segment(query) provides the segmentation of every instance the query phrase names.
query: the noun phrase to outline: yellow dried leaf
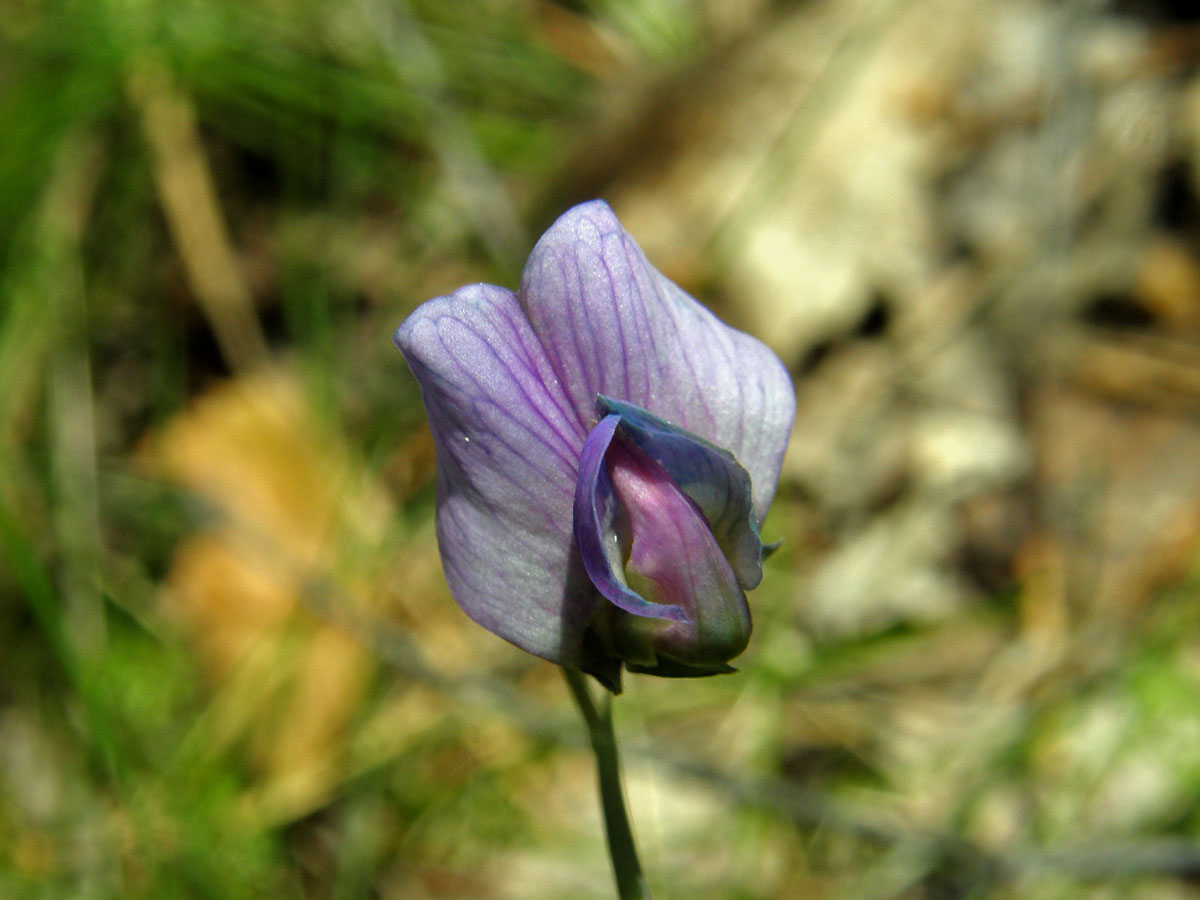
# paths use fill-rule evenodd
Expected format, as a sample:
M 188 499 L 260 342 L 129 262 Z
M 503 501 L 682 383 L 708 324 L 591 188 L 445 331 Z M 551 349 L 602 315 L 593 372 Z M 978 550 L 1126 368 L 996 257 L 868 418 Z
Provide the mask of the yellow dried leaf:
M 342 629 L 314 614 L 306 598 L 318 594 L 324 607 L 360 612 L 374 605 L 370 573 L 355 570 L 343 561 L 369 559 L 393 513 L 386 494 L 355 465 L 348 451 L 312 416 L 294 379 L 283 371 L 236 379 L 217 388 L 172 422 L 155 443 L 151 456 L 159 469 L 210 505 L 215 514 L 211 527 L 180 544 L 165 583 L 169 607 L 193 638 L 205 666 L 215 678 L 256 689 L 241 690 L 221 721 L 236 732 L 223 738 L 247 744 L 264 777 L 255 802 L 260 813 L 284 819 L 308 810 L 335 785 L 348 721 L 361 698 L 372 667 L 372 655 Z

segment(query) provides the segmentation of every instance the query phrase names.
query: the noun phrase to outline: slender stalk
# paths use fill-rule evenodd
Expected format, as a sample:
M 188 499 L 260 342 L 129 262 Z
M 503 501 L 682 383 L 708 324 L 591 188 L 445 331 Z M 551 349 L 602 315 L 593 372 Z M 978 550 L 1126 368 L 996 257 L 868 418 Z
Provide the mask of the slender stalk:
M 618 750 L 612 719 L 611 697 L 606 695 L 599 710 L 592 698 L 584 675 L 579 669 L 563 668 L 566 681 L 586 723 L 597 766 L 598 781 L 606 829 L 608 847 L 620 900 L 652 900 L 642 871 L 627 811 L 621 782 Z

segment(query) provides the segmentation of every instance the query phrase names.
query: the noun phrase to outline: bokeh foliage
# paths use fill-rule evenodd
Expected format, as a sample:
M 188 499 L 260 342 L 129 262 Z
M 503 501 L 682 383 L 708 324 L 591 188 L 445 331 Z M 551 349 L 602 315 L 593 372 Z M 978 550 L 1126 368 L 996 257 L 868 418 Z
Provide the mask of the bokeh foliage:
M 513 284 L 537 230 L 568 203 L 609 188 L 661 264 L 739 323 L 792 323 L 812 281 L 763 297 L 728 256 L 753 260 L 764 280 L 819 276 L 774 233 L 740 236 L 790 193 L 786 174 L 829 163 L 818 142 L 912 6 L 985 45 L 966 3 L 410 0 L 17 0 L 0 8 L 0 897 L 609 897 L 611 892 L 584 738 L 555 671 L 471 626 L 444 591 L 433 536 L 432 452 L 415 386 L 386 338 L 416 302 L 476 279 Z M 1119 439 L 1144 427 L 1193 445 L 1197 231 L 1194 135 L 1116 129 L 1140 161 L 1119 203 L 1103 187 L 1124 182 L 1118 150 L 1086 167 L 1078 197 L 1045 196 L 1021 141 L 1045 138 L 1064 172 L 1103 141 L 1078 134 L 1087 92 L 1029 100 L 1029 81 L 985 80 L 1004 63 L 989 57 L 958 84 L 888 76 L 887 102 L 936 138 L 937 159 L 918 159 L 929 216 L 891 227 L 908 200 L 889 169 L 845 200 L 825 168 L 802 176 L 819 194 L 793 204 L 818 233 L 817 262 L 836 268 L 847 223 L 876 277 L 894 248 L 877 236 L 916 232 L 925 243 L 918 294 L 948 300 L 927 319 L 904 317 L 905 284 L 867 282 L 829 335 L 763 335 L 791 353 L 804 413 L 829 403 L 827 446 L 804 432 L 765 533 L 785 539 L 753 601 L 757 635 L 736 676 L 689 683 L 633 678 L 618 708 L 634 811 L 656 897 L 1191 897 L 1200 865 L 1196 515 L 1174 519 L 1165 545 L 1141 546 L 1119 602 L 1101 601 L 1103 521 L 1087 517 L 1138 459 Z M 880 367 L 912 332 L 949 343 L 942 326 L 961 315 L 994 326 L 971 355 L 1005 360 L 1015 423 L 1035 460 L 990 494 L 958 497 L 958 482 L 939 483 L 957 523 L 937 555 L 946 580 L 974 581 L 958 604 L 877 618 L 814 614 L 806 574 L 875 523 L 902 536 L 854 568 L 889 573 L 929 524 L 906 505 L 923 470 L 909 459 L 876 478 L 895 442 L 881 422 L 917 405 L 924 360 Z M 1097 80 L 1133 87 L 1133 101 L 1195 117 L 1195 53 L 1172 5 L 1029 3 L 1004 47 L 1094 24 Z M 1012 292 L 1049 297 L 1020 279 L 1062 262 L 1052 284 L 1095 284 L 1067 315 L 1141 341 L 1160 338 L 1184 371 L 1150 369 L 1148 393 L 1101 355 L 1100 412 L 1055 393 L 1070 376 L 1025 352 L 1033 327 L 988 319 Z M 740 169 L 688 154 L 739 116 L 740 140 L 761 153 Z M 1083 446 L 1083 475 L 1063 489 L 1049 445 L 1095 431 L 1118 449 Z M 774 87 L 812 77 L 814 86 L 770 137 L 758 133 Z M 686 190 L 715 173 L 741 191 L 711 215 Z M 678 222 L 648 214 L 663 199 L 699 236 L 680 241 Z M 1120 283 L 1119 250 L 1132 252 L 1140 276 Z M 815 52 L 779 51 L 779 34 Z

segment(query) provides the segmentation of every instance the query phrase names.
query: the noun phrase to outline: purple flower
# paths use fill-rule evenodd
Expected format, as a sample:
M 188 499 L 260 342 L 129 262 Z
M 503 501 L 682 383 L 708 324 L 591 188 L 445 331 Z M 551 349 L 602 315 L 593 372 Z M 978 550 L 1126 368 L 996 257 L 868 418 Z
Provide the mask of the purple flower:
M 774 494 L 796 404 L 789 376 L 780 362 L 761 342 L 726 326 L 654 268 L 605 203 L 595 200 L 567 211 L 539 240 L 525 266 L 519 293 L 483 283 L 423 303 L 393 337 L 419 381 L 437 450 L 437 531 L 445 575 L 454 598 L 474 621 L 534 655 L 591 672 L 617 691 L 621 669 L 671 676 L 722 673 L 748 643 L 751 624 L 744 591 L 759 584 L 764 550 L 758 531 Z

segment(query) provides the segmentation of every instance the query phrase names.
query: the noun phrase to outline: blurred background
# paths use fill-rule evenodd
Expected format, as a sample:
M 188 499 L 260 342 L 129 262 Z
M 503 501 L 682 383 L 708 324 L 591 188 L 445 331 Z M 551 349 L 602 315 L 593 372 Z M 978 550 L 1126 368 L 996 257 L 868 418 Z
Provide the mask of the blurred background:
M 634 817 L 657 898 L 1188 898 L 1200 896 L 1200 29 L 1192 3 L 1005 0 L 11 0 L 0 5 L 0 898 L 612 898 L 590 758 L 558 672 L 471 624 L 445 591 L 433 536 L 433 452 L 415 384 L 388 337 L 415 304 L 474 280 L 514 285 L 532 241 L 569 204 L 604 196 L 662 271 L 780 353 L 797 380 L 798 421 L 765 537 L 784 540 L 751 600 L 757 631 L 736 675 L 686 683 L 631 676 L 617 709 Z

